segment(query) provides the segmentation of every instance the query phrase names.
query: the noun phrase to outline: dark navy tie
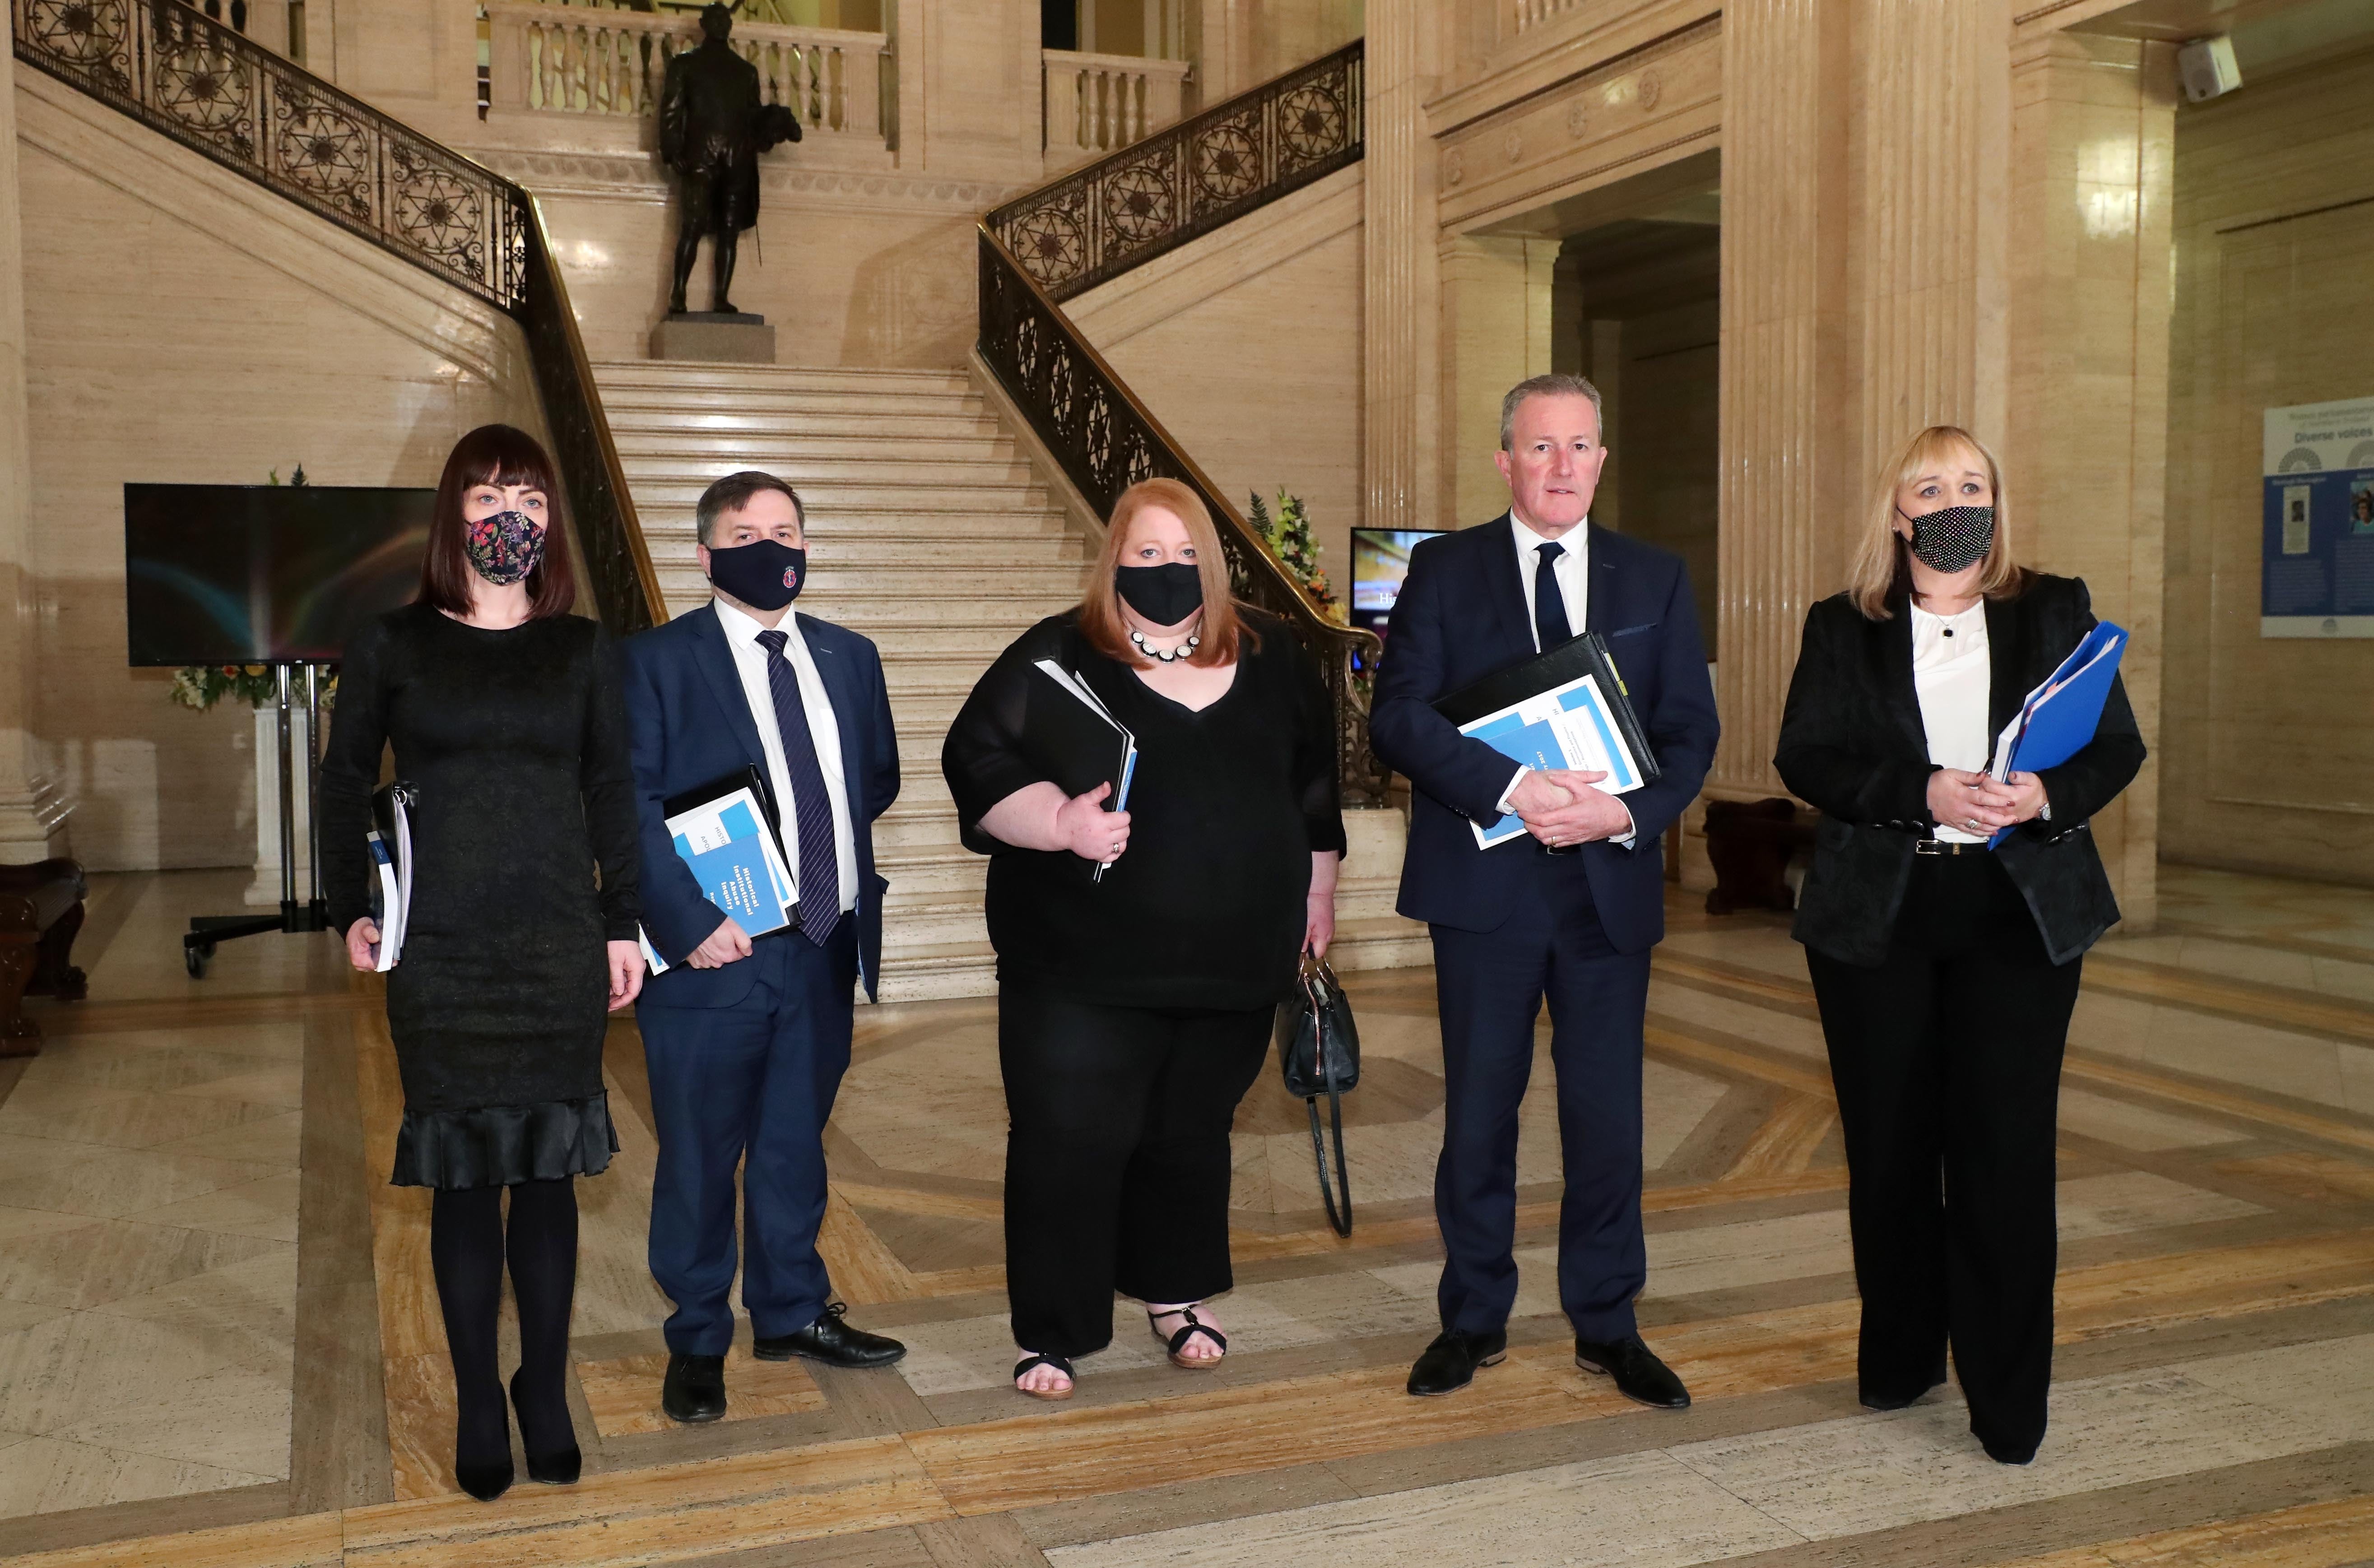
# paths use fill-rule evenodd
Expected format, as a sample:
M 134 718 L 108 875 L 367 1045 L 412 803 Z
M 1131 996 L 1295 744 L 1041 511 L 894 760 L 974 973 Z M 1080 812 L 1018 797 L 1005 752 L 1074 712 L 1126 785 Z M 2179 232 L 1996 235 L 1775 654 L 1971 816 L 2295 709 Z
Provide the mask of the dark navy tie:
M 756 639 L 768 649 L 768 673 L 791 790 L 796 827 L 796 872 L 800 931 L 821 947 L 840 921 L 839 870 L 830 804 L 794 667 L 784 655 L 789 636 L 779 628 L 760 631 Z
M 1560 543 L 1547 542 L 1538 547 L 1539 560 L 1534 578 L 1534 611 L 1539 650 L 1545 652 L 1571 639 L 1572 634 L 1554 564 L 1565 552 Z

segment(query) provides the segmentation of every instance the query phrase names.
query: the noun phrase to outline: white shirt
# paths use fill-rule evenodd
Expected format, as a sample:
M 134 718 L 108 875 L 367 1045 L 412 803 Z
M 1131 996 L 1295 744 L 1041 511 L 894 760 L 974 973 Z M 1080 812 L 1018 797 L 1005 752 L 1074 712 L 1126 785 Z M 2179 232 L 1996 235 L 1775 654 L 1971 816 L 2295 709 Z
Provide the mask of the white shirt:
M 1536 575 L 1540 562 L 1539 549 L 1544 544 L 1558 543 L 1564 551 L 1553 563 L 1553 572 L 1566 613 L 1570 634 L 1585 630 L 1588 603 L 1587 546 L 1589 522 L 1587 518 L 1555 542 L 1529 527 L 1511 511 L 1510 515 L 1529 626 L 1533 629 L 1537 652 L 1541 651 L 1535 614 Z
M 1970 772 L 1985 771 L 1990 762 L 1989 711 L 1991 694 L 1991 666 L 1984 605 L 1982 601 L 1957 614 L 1941 617 L 1915 604 L 1910 606 L 1914 674 L 1930 760 L 1936 766 Z M 1985 842 L 1991 836 L 1940 823 L 1934 837 L 1949 842 Z
M 798 627 L 796 614 L 787 612 L 776 629 L 787 634 L 784 654 L 794 669 L 811 738 L 830 805 L 839 875 L 839 907 L 845 912 L 856 908 L 858 875 L 854 837 L 836 716 L 823 682 Z M 772 655 L 757 638 L 769 628 L 739 610 L 713 597 L 711 606 L 725 634 L 760 741 L 779 812 L 785 856 L 796 885 L 798 873 L 795 805 L 768 667 Z
M 1555 542 L 1532 529 L 1511 510 L 1508 515 L 1512 525 L 1527 620 L 1537 652 L 1542 651 L 1535 612 L 1537 574 L 1542 544 L 1557 542 L 1563 551 L 1552 563 L 1553 578 L 1557 586 L 1570 632 L 1578 634 L 1585 628 L 1588 606 L 1588 516 Z M 1521 765 L 1498 804 L 1504 816 L 1513 810 L 1509 798 L 1531 769 Z M 1628 848 L 1633 848 L 1638 834 L 1629 831 L 1608 841 Z

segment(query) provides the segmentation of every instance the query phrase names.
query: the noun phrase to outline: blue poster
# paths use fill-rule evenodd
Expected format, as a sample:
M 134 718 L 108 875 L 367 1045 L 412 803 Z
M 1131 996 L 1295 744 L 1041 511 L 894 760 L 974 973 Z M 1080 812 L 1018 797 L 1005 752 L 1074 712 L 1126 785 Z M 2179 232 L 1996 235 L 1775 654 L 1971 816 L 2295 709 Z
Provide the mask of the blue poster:
M 2263 426 L 2262 638 L 2374 638 L 2374 398 L 2364 398 L 2266 409 Z

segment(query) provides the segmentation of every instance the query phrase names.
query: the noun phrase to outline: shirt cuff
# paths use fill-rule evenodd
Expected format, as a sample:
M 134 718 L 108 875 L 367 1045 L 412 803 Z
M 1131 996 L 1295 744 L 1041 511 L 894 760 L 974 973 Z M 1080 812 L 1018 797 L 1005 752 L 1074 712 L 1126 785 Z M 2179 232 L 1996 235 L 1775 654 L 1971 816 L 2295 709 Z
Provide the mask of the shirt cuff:
M 1628 806 L 1625 804 L 1628 826 L 1623 835 L 1611 837 L 1608 841 L 1628 850 L 1635 847 L 1637 839 L 1637 824 L 1632 817 Z M 1616 802 L 1620 805 L 1624 804 L 1618 798 Z
M 1525 778 L 1534 770 L 1521 764 L 1496 804 L 1496 808 L 1502 818 L 1515 812 L 1510 797 Z

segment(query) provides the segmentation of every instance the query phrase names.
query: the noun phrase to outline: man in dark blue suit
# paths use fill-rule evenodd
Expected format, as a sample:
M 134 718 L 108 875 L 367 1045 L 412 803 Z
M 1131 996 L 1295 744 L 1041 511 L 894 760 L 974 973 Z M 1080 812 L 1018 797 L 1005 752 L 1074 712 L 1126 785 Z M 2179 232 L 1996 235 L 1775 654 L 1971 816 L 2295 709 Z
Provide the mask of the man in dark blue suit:
M 905 1353 L 902 1344 L 848 1326 L 816 1244 L 828 1197 L 821 1136 L 850 1059 L 856 979 L 877 989 L 885 882 L 875 874 L 870 829 L 899 789 L 896 743 L 878 651 L 867 638 L 789 610 L 807 574 L 802 508 L 789 485 L 765 473 L 743 472 L 711 485 L 698 504 L 699 558 L 715 591 L 711 603 L 629 640 L 622 650 L 633 770 L 639 798 L 645 938 L 670 967 L 648 981 L 638 1007 L 659 1145 L 649 1246 L 651 1270 L 674 1303 L 663 1407 L 677 1422 L 716 1421 L 726 1410 L 722 1364 L 735 1330 L 728 1295 L 736 1271 L 735 1173 L 743 1167 L 742 1294 L 758 1358 L 806 1357 L 842 1366 L 885 1366 Z M 705 895 L 665 828 L 664 801 L 755 766 L 768 780 L 797 902 L 789 926 L 754 938 Z
M 1413 810 L 1398 911 L 1431 927 L 1445 1066 L 1446 1114 L 1435 1201 L 1447 1257 L 1438 1295 L 1442 1330 L 1413 1367 L 1411 1394 L 1448 1394 L 1501 1358 L 1518 1281 L 1513 1252 L 1518 1114 L 1533 1059 L 1534 1022 L 1547 996 L 1565 1178 L 1557 1258 L 1561 1300 L 1577 1335 L 1577 1360 L 1641 1402 L 1674 1409 L 1690 1402 L 1685 1386 L 1639 1339 L 1632 1305 L 1647 1274 L 1641 1219 L 1641 1071 L 1651 948 L 1663 935 L 1661 836 L 1698 792 L 1720 729 L 1686 571 L 1678 557 L 1587 522 L 1604 457 L 1598 392 L 1580 377 L 1550 375 L 1522 382 L 1503 400 L 1498 468 L 1510 487 L 1511 509 L 1495 521 L 1419 543 L 1391 618 L 1370 722 L 1378 757 L 1413 781 Z M 1618 797 L 1592 787 L 1604 774 L 1523 769 L 1486 743 L 1461 735 L 1432 701 L 1586 630 L 1603 634 L 1663 771 L 1659 781 Z M 1482 849 L 1472 828 L 1514 813 L 1529 832 Z

